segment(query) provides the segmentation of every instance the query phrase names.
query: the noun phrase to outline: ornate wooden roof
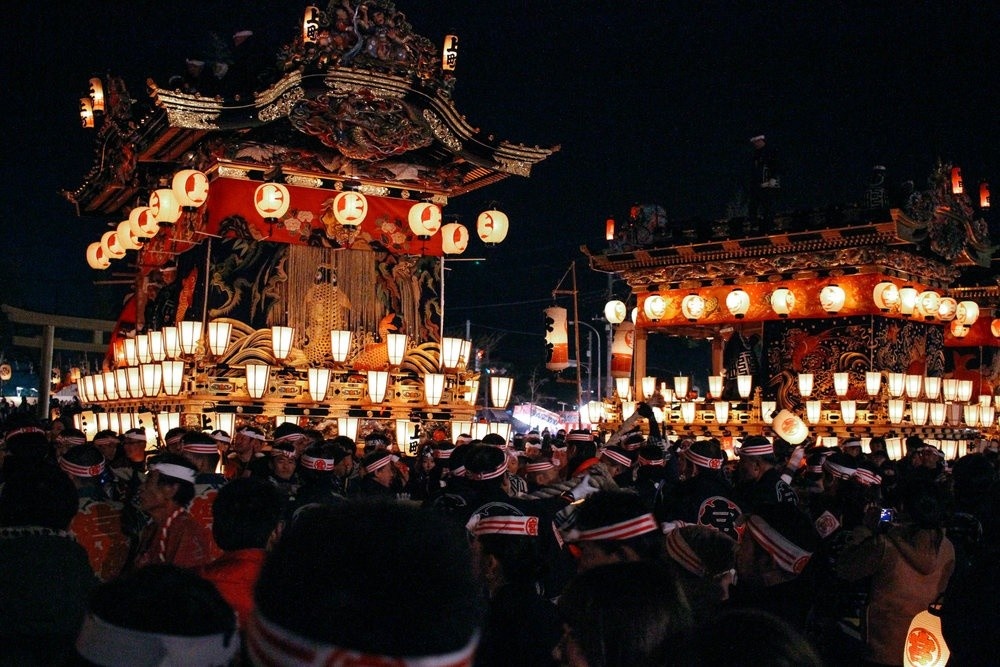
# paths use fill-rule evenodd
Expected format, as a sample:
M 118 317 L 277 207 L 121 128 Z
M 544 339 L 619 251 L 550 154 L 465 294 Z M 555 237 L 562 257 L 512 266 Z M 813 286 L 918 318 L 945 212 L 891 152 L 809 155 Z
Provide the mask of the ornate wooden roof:
M 442 68 L 441 52 L 427 39 L 413 33 L 404 15 L 386 0 L 361 3 L 339 2 L 314 15 L 313 42 L 298 36 L 275 55 L 242 64 L 237 56 L 220 57 L 221 69 L 208 61 L 196 76 L 190 59 L 188 75 L 171 77 L 165 85 L 148 79 L 149 100 L 133 101 L 122 79 L 110 75 L 105 82 L 108 104 L 97 133 L 95 164 L 79 188 L 63 194 L 83 213 L 113 214 L 134 203 L 180 165 L 210 172 L 220 161 L 267 174 L 278 168 L 318 187 L 378 186 L 390 195 L 442 201 L 512 176 L 529 177 L 532 167 L 560 149 L 525 146 L 501 140 L 471 125 L 457 110 L 451 98 L 454 76 Z M 251 77 L 238 77 L 250 65 L 258 66 Z

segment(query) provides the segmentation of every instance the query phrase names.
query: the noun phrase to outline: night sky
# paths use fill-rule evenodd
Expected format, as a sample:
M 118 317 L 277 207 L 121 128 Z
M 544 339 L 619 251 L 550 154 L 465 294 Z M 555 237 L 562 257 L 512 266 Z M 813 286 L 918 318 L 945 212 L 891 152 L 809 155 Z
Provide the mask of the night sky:
M 720 218 L 748 181 L 752 135 L 765 133 L 784 165 L 782 210 L 860 202 L 873 164 L 885 164 L 890 185 L 910 178 L 921 188 L 937 159 L 959 163 L 969 185 L 986 177 L 1000 190 L 1000 124 L 997 119 L 1000 13 L 989 3 L 931 1 L 899 3 L 788 2 L 530 2 L 490 0 L 397 1 L 416 31 L 437 43 L 449 32 L 461 37 L 454 103 L 473 125 L 515 143 L 562 147 L 527 179 L 515 178 L 453 200 L 444 213 L 474 227 L 477 212 L 493 204 L 510 215 L 511 229 L 505 244 L 487 249 L 474 240 L 466 254 L 486 261 L 453 263 L 448 275 L 447 324 L 471 321 L 474 333 L 505 331 L 498 354 L 543 362 L 541 309 L 553 304 L 552 291 L 576 259 L 582 319 L 598 316 L 607 298 L 607 277 L 590 271 L 578 249 L 581 244 L 601 245 L 606 217 L 623 218 L 632 203 L 661 204 L 671 219 Z M 90 76 L 110 72 L 124 76 L 134 98 L 142 96 L 147 75 L 164 84 L 211 29 L 225 35 L 245 26 L 276 45 L 295 36 L 304 2 L 167 2 L 104 0 L 53 4 L 17 3 L 4 22 L 4 150 L 2 301 L 36 311 L 112 319 L 124 288 L 93 284 L 110 276 L 89 270 L 83 252 L 111 221 L 78 217 L 57 191 L 76 189 L 94 160 L 94 132 L 79 127 L 78 104 Z M 614 293 L 623 298 L 628 289 L 615 282 Z M 567 296 L 554 302 L 569 307 Z

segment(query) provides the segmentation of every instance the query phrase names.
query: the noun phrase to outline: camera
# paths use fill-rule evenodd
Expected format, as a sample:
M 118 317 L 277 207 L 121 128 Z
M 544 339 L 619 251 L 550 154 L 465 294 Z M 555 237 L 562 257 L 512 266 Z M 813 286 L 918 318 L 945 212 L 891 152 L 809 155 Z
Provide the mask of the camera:
M 894 521 L 895 517 L 895 510 L 890 508 L 883 508 L 881 510 L 879 519 L 880 523 L 890 523 Z

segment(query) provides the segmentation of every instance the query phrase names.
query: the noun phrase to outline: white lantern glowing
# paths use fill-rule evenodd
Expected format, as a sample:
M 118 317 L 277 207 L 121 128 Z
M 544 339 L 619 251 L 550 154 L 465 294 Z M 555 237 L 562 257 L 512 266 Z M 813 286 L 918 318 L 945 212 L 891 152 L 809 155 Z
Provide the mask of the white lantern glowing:
M 126 249 L 121 243 L 116 231 L 108 231 L 103 234 L 101 240 L 101 245 L 105 255 L 111 259 L 120 259 L 124 257 L 126 253 Z
M 952 321 L 956 317 L 957 311 L 957 302 L 954 298 L 948 297 L 941 297 L 938 307 L 937 316 L 941 321 L 948 322 Z
M 877 283 L 873 290 L 873 301 L 880 311 L 887 312 L 898 306 L 900 301 L 900 296 L 898 287 L 894 283 L 887 281 Z
M 462 254 L 467 248 L 470 236 L 467 228 L 463 225 L 454 222 L 443 225 L 441 229 L 442 252 L 446 255 L 453 255 Z
M 773 419 L 772 424 L 772 428 L 780 438 L 792 445 L 797 445 L 802 443 L 808 436 L 808 428 L 804 421 L 796 415 L 787 409 L 782 409 Z
M 590 400 L 587 405 L 587 411 L 588 423 L 593 424 L 598 424 L 604 419 L 605 415 L 604 402 L 596 400 Z
M 951 322 L 949 329 L 952 336 L 956 338 L 965 338 L 968 334 L 970 330 L 970 327 L 962 324 L 957 318 Z
M 247 363 L 245 366 L 245 373 L 248 393 L 252 399 L 261 399 L 267 389 L 270 371 L 270 367 L 268 364 L 254 363 Z
M 163 368 L 161 363 L 151 363 L 147 364 L 143 364 L 139 366 L 144 396 L 154 398 L 159 394 L 162 382 L 162 374 Z
M 352 332 L 348 330 L 331 330 L 331 353 L 334 361 L 338 363 L 343 363 L 346 359 L 350 351 L 351 347 Z
M 176 326 L 167 326 L 162 328 L 164 353 L 166 358 L 177 358 L 181 353 L 179 328 Z
M 203 172 L 192 169 L 185 169 L 176 172 L 172 180 L 172 189 L 180 205 L 184 208 L 192 209 L 200 207 L 207 201 L 209 192 L 209 182 L 207 177 Z
M 172 189 L 168 188 L 156 189 L 151 195 L 149 202 L 149 212 L 158 225 L 167 225 L 175 223 L 181 216 L 181 205 L 176 195 Z
M 959 380 L 957 390 L 957 400 L 961 402 L 967 402 L 971 400 L 973 389 L 973 380 Z
M 656 376 L 646 376 L 641 379 L 641 386 L 644 400 L 649 400 L 656 392 Z
M 966 327 L 971 327 L 978 319 L 980 310 L 977 302 L 965 300 L 958 303 L 956 309 L 956 315 L 955 322 L 959 322 Z
M 331 369 L 323 367 L 312 367 L 308 369 L 307 377 L 308 379 L 308 389 L 310 396 L 314 402 L 322 402 L 326 397 L 330 383 Z
M 914 425 L 921 426 L 925 425 L 929 416 L 929 404 L 924 401 L 912 401 L 910 408 L 911 420 Z
M 905 408 L 905 400 L 897 398 L 892 398 L 887 401 L 887 406 L 888 418 L 891 424 L 897 425 L 902 423 L 903 415 Z
M 836 395 L 841 398 L 847 395 L 849 388 L 849 372 L 833 372 L 833 379 L 834 389 Z
M 743 319 L 748 311 L 750 304 L 750 299 L 748 293 L 741 288 L 736 287 L 726 296 L 726 306 L 730 313 L 737 319 Z
M 442 55 L 441 66 L 443 71 L 454 71 L 457 63 L 459 37 L 453 34 L 445 35 L 442 50 Z
M 726 424 L 728 421 L 730 405 L 728 401 L 715 401 L 713 405 L 716 422 L 720 424 Z
M 685 296 L 682 301 L 681 306 L 682 313 L 687 320 L 691 321 L 696 321 L 705 315 L 706 311 L 706 302 L 703 296 L 693 293 Z
M 683 400 L 688 396 L 689 380 L 688 376 L 675 376 L 673 379 L 674 387 L 674 391 L 679 400 Z
M 273 355 L 276 361 L 281 361 L 287 358 L 291 351 L 294 334 L 294 327 L 276 325 L 271 327 L 271 346 Z
M 110 267 L 110 260 L 100 241 L 89 244 L 86 253 L 87 264 L 93 269 L 98 270 L 104 270 Z
M 908 398 L 915 399 L 919 397 L 921 393 L 923 376 L 917 374 L 905 374 L 905 392 Z
M 830 314 L 834 314 L 840 311 L 844 307 L 846 296 L 843 288 L 835 284 L 824 286 L 820 293 L 820 304 L 824 311 Z
M 305 7 L 302 25 L 302 38 L 303 44 L 316 44 L 319 35 L 320 25 L 320 11 L 318 7 L 314 6 Z
M 812 392 L 814 383 L 814 375 L 811 373 L 798 373 L 798 386 L 800 395 L 804 398 L 806 398 L 810 396 Z
M 709 393 L 714 398 L 719 398 L 722 396 L 723 386 L 723 377 L 720 375 L 710 375 L 708 378 Z
M 407 334 L 401 333 L 388 333 L 386 339 L 388 360 L 391 365 L 397 366 L 401 364 L 406 352 L 408 338 Z
M 682 420 L 687 424 L 691 424 L 695 421 L 696 411 L 696 406 L 694 402 L 690 401 L 684 401 L 680 403 L 680 411 Z
M 569 367 L 569 351 L 567 319 L 568 315 L 567 309 L 559 306 L 552 306 L 544 310 L 546 362 L 546 369 L 553 371 L 560 371 Z
M 840 403 L 841 419 L 844 424 L 853 425 L 856 420 L 856 411 L 857 405 L 855 400 L 841 400 Z
M 627 315 L 627 307 L 621 300 L 612 300 L 607 302 L 604 308 L 604 314 L 606 319 L 613 324 L 619 324 L 624 321 L 624 320 Z
M 442 398 L 445 380 L 444 374 L 440 373 L 426 373 L 424 376 L 424 389 L 425 397 L 428 403 L 433 406 L 440 404 Z
M 743 399 L 747 399 L 751 396 L 753 381 L 753 376 L 748 374 L 737 375 L 737 388 L 739 396 Z
M 231 336 L 232 326 L 230 322 L 216 320 L 208 323 L 208 342 L 210 353 L 218 357 L 225 355 L 229 345 Z
M 991 405 L 987 406 L 982 406 L 981 404 L 979 417 L 980 425 L 985 429 L 991 428 L 993 426 L 995 419 L 995 407 Z
M 616 393 L 621 400 L 626 400 L 631 396 L 630 381 L 630 377 L 617 377 L 615 380 Z
M 822 401 L 818 400 L 808 400 L 806 403 L 806 410 L 807 420 L 812 424 L 816 424 L 821 421 L 822 409 Z
M 643 312 L 646 318 L 655 322 L 662 318 L 666 310 L 666 300 L 658 294 L 652 294 L 643 299 Z
M 867 371 L 865 375 L 866 379 L 866 392 L 870 397 L 874 397 L 878 395 L 881 388 L 882 376 L 881 372 L 875 371 Z
M 980 407 L 977 402 L 970 404 L 963 405 L 964 418 L 965 424 L 970 428 L 975 428 L 979 423 L 979 413 Z
M 477 233 L 480 239 L 488 245 L 494 245 L 500 243 L 506 238 L 508 230 L 509 222 L 507 215 L 500 211 L 491 209 L 480 213 L 477 219 Z
M 408 213 L 408 224 L 411 231 L 418 239 L 425 240 L 431 238 L 441 227 L 442 217 L 441 212 L 441 208 L 435 204 L 427 202 L 421 202 L 412 205 Z
M 783 287 L 779 287 L 771 294 L 770 301 L 772 309 L 779 317 L 784 318 L 788 317 L 795 305 L 795 297 L 790 289 Z
M 367 370 L 367 381 L 368 393 L 370 401 L 374 403 L 380 403 L 384 400 L 388 385 L 388 371 Z
M 506 407 L 510 399 L 513 386 L 513 378 L 509 377 L 493 375 L 490 379 L 490 388 L 491 402 L 493 407 L 502 409 Z
M 149 207 L 145 206 L 139 206 L 134 208 L 130 211 L 128 220 L 130 228 L 135 236 L 141 238 L 150 238 L 156 235 L 158 229 L 158 225 L 155 218 L 151 213 Z
M 958 387 L 959 381 L 955 378 L 943 378 L 943 397 L 946 402 L 951 402 L 957 399 L 958 392 Z
M 940 295 L 935 290 L 926 290 L 919 293 L 917 297 L 916 306 L 917 311 L 927 320 L 933 320 L 937 317 L 941 299 Z
M 185 320 L 180 322 L 178 327 L 179 335 L 180 349 L 183 354 L 190 355 L 195 354 L 199 343 L 202 337 L 202 329 L 203 323 L 200 321 L 189 321 Z
M 1000 338 L 1000 318 L 996 318 L 991 321 L 990 330 L 992 335 L 997 338 Z
M 133 338 L 127 338 L 122 341 L 122 348 L 124 356 L 125 365 L 132 366 L 137 365 L 139 362 L 136 340 Z
M 257 213 L 266 221 L 277 221 L 287 213 L 290 205 L 290 193 L 285 185 L 278 183 L 263 183 L 256 188 L 254 195 L 254 203 Z
M 948 406 L 943 403 L 930 403 L 930 412 L 929 416 L 932 426 L 943 426 L 945 418 L 948 413 Z
M 441 348 L 442 352 L 441 359 L 443 368 L 452 369 L 458 367 L 461 357 L 462 339 L 454 337 L 443 337 Z
M 162 374 L 162 388 L 164 393 L 169 396 L 174 396 L 179 394 L 182 386 L 184 366 L 184 362 L 177 360 L 165 360 L 161 362 Z
M 912 316 L 915 310 L 918 292 L 913 286 L 907 285 L 899 289 L 900 303 L 900 314 L 906 317 Z

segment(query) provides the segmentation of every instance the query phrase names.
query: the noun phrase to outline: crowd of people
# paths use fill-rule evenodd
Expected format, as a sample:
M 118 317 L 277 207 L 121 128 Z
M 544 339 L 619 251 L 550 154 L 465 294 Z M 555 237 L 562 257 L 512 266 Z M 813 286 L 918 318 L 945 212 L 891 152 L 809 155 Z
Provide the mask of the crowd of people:
M 1000 623 L 1000 490 L 996 444 L 952 462 L 913 435 L 903 461 L 890 461 L 879 437 L 863 453 L 860 440 L 845 439 L 834 449 L 755 436 L 742 438 L 734 461 L 714 438 L 671 441 L 662 437 L 649 406 L 638 406 L 649 428 L 625 427 L 602 443 L 588 430 L 474 439 L 464 434 L 451 443 L 440 431 L 404 455 L 388 435 L 375 430 L 356 442 L 285 423 L 268 433 L 248 424 L 231 433 L 180 427 L 163 434 L 154 452 L 145 428 L 87 435 L 63 423 L 38 424 L 25 415 L 8 420 L 0 454 L 0 663 L 23 665 L 291 665 L 296 664 L 433 666 L 890 665 L 933 664 L 948 647 L 953 665 L 995 665 L 988 643 Z M 931 609 L 940 620 L 942 636 L 909 629 L 914 617 Z

